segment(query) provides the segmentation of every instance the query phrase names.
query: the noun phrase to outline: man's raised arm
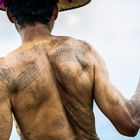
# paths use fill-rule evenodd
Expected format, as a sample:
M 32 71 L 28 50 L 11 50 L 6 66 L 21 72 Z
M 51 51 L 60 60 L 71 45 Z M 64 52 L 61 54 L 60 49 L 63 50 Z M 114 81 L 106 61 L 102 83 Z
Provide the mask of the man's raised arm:
M 92 50 L 92 56 L 94 63 L 95 80 L 94 81 L 94 98 L 97 104 L 100 109 L 113 124 L 118 131 L 122 134 L 128 136 L 135 136 L 137 133 L 140 127 L 140 84 L 139 84 L 135 94 L 130 101 L 123 97 L 123 96 L 120 92 L 120 91 L 116 89 L 116 88 L 111 82 L 108 74 L 107 69 L 104 62 L 98 53 L 94 50 Z
M 3 84 L 0 83 L 0 140 L 9 140 L 10 134 L 11 134 L 12 126 L 12 118 L 11 107 L 9 98 L 6 92 L 3 88 Z

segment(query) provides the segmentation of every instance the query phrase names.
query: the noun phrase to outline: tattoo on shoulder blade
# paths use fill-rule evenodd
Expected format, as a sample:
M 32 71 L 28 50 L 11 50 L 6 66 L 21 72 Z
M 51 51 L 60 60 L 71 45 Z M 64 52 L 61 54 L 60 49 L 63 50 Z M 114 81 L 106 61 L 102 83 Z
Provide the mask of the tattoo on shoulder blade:
M 15 93 L 19 92 L 19 91 L 23 90 L 28 86 L 30 85 L 32 81 L 36 79 L 39 75 L 40 73 L 39 71 L 39 67 L 38 67 L 35 63 L 31 64 L 23 71 L 22 71 L 17 77 L 13 68 L 2 68 L 0 71 L 0 80 L 3 81 L 5 80 L 7 83 L 7 87 L 10 92 Z
M 21 90 L 27 87 L 32 81 L 36 79 L 37 76 L 39 76 L 39 69 L 37 65 L 36 64 L 33 64 L 29 65 L 25 71 L 21 72 L 22 73 L 17 76 L 16 80 L 19 84 L 19 89 Z
M 79 60 L 83 63 L 87 63 L 88 58 L 87 57 L 86 53 L 86 49 L 78 46 L 73 49 L 69 47 L 61 47 L 56 49 L 54 55 L 52 57 L 53 61 L 58 63 L 67 62 L 65 61 L 69 62 L 67 61 L 71 62 L 69 61 L 74 62 L 78 62 Z

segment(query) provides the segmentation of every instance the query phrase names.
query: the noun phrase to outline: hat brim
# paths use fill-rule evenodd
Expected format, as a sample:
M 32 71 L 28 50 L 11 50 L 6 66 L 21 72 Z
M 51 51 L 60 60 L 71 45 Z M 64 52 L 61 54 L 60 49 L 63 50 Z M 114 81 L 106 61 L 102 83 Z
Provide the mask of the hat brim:
M 86 5 L 92 1 L 90 0 L 59 0 L 58 7 L 60 12 L 63 11 L 69 10 L 81 7 Z M 1 4 L 0 6 L 0 10 L 5 11 L 6 11 L 6 6 L 5 8 L 4 4 Z
M 90 0 L 69 0 L 70 1 L 72 2 L 68 2 L 68 0 L 64 0 L 59 0 L 58 6 L 60 11 L 64 11 L 78 8 L 82 7 L 86 5 L 92 1 Z

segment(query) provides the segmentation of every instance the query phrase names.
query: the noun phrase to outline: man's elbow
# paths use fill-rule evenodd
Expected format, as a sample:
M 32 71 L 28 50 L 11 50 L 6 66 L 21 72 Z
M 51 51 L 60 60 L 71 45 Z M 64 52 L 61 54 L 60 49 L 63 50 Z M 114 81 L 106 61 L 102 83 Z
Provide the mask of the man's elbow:
M 131 130 L 119 131 L 120 134 L 126 136 L 131 137 L 135 137 L 137 135 L 138 131 L 138 129 L 134 130 Z
M 135 122 L 134 124 L 134 120 L 131 124 L 132 125 L 126 125 L 125 127 L 125 125 L 121 128 L 117 129 L 119 133 L 125 136 L 131 137 L 135 137 L 137 134 L 139 130 L 139 127 L 136 126 L 138 126 Z M 129 121 L 129 123 L 130 123 L 130 122 Z
M 140 121 L 133 112 L 134 112 L 131 106 L 130 105 L 129 103 L 127 106 L 129 105 L 129 106 L 128 108 L 124 108 L 124 111 L 122 111 L 123 113 L 122 112 L 120 119 L 119 117 L 118 123 L 116 123 L 118 127 L 117 128 L 119 129 L 117 129 L 119 132 L 120 133 L 123 135 L 131 137 L 135 137 L 137 134 L 139 130 L 140 126 Z
M 132 137 L 135 137 L 137 134 L 139 129 L 134 130 L 136 131 L 128 132 L 130 133 L 126 136 Z

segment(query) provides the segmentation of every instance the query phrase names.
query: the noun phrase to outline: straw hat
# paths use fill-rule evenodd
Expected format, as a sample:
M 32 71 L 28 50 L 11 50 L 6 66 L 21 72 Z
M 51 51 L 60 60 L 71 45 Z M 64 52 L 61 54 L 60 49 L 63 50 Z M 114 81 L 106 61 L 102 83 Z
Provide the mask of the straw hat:
M 59 11 L 63 11 L 77 8 L 81 7 L 89 3 L 91 0 L 59 0 L 58 7 L 59 7 Z M 6 0 L 0 0 L 0 10 L 6 11 L 5 2 L 4 1 Z

